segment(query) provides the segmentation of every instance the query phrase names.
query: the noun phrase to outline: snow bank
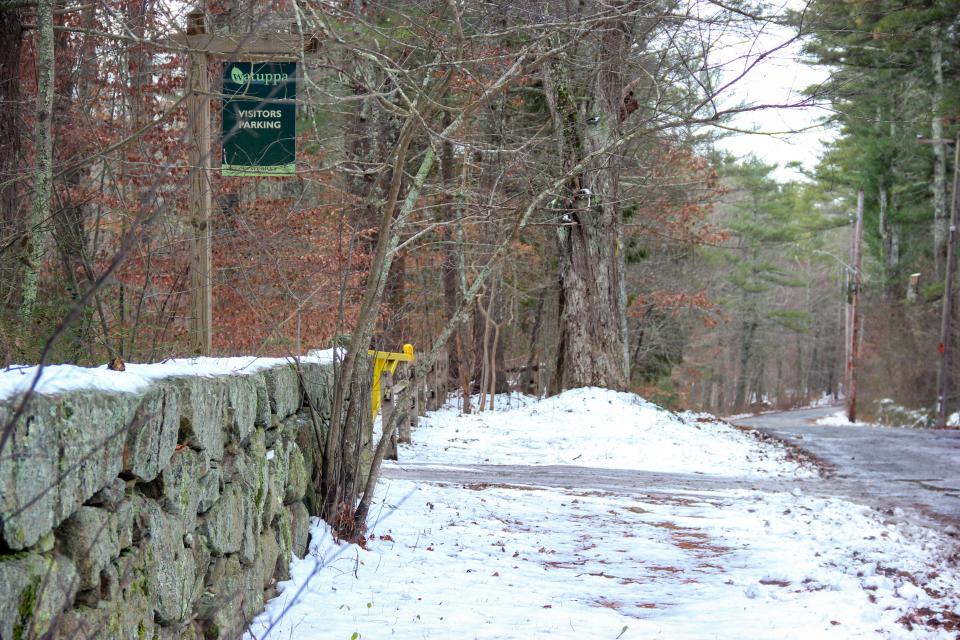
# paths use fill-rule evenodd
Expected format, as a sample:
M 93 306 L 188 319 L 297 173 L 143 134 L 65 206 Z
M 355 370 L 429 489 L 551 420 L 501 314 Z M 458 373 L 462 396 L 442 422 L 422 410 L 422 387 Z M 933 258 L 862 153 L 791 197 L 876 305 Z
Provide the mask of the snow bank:
M 845 411 L 840 411 L 816 420 L 815 424 L 827 426 L 850 426 L 883 428 L 887 427 L 920 429 L 933 427 L 928 410 L 918 409 L 910 409 L 898 404 L 891 399 L 882 399 L 877 402 L 876 423 L 863 422 L 859 421 L 852 423 L 847 419 Z M 955 414 L 948 419 L 947 426 L 952 426 L 949 420 L 960 420 L 960 414 Z
M 250 374 L 276 366 L 294 362 L 295 358 L 270 358 L 243 356 L 219 358 L 201 357 L 168 360 L 160 363 L 143 364 L 125 363 L 125 371 L 111 371 L 105 365 L 90 368 L 71 365 L 26 366 L 12 365 L 0 371 L 0 400 L 26 392 L 34 382 L 39 369 L 40 377 L 35 386 L 35 391 L 42 394 L 53 394 L 71 391 L 90 390 L 124 393 L 136 393 L 146 388 L 154 380 L 178 376 L 195 376 L 208 377 L 225 375 Z M 333 350 L 313 351 L 298 361 L 307 363 L 326 364 L 332 362 Z
M 462 416 L 455 406 L 448 405 L 422 419 L 413 436 L 414 443 L 401 446 L 400 462 L 454 464 L 573 464 L 581 466 L 684 473 L 701 473 L 725 476 L 816 475 L 787 458 L 784 448 L 761 443 L 751 436 L 707 414 L 674 414 L 633 394 L 597 388 L 584 388 L 567 391 L 557 396 L 540 401 L 527 397 L 518 407 Z
M 845 411 L 839 411 L 815 420 L 815 424 L 827 426 L 857 426 L 861 427 L 870 426 L 876 426 L 868 423 L 858 421 L 856 422 L 850 422 L 847 417 Z

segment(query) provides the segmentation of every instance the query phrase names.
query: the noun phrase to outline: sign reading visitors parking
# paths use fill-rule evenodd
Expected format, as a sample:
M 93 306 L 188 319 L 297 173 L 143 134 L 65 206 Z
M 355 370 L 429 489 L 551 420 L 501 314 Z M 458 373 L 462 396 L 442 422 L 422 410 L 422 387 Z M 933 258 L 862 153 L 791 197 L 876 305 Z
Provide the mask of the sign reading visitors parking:
M 224 67 L 223 84 L 222 135 L 222 176 L 287 176 L 295 174 L 296 68 L 296 62 L 229 62 Z

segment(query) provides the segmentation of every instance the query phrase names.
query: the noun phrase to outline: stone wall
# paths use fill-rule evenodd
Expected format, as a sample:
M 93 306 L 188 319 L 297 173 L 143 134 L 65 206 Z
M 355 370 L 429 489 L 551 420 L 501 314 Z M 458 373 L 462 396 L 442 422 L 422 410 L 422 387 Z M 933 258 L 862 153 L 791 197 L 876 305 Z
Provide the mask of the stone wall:
M 247 621 L 261 611 L 277 580 L 286 579 L 291 553 L 302 556 L 307 548 L 315 453 L 325 430 L 332 384 L 332 365 L 304 364 L 278 366 L 248 375 L 167 378 L 138 393 L 76 392 L 34 397 L 0 453 L 0 640 L 52 637 L 87 638 L 231 638 L 240 635 Z M 9 423 L 18 399 L 0 402 L 0 426 Z

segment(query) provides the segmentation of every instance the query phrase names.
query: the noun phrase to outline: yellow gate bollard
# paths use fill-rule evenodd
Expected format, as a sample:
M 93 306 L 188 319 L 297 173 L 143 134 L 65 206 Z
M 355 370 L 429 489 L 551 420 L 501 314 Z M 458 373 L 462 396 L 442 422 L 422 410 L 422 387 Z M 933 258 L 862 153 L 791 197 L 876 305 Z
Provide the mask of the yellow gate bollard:
M 368 350 L 368 354 L 375 357 L 373 376 L 373 382 L 371 396 L 373 418 L 375 418 L 380 408 L 380 382 L 383 371 L 388 369 L 391 374 L 394 373 L 399 362 L 414 362 L 414 347 L 410 344 L 404 344 L 402 353 L 387 352 L 374 350 Z

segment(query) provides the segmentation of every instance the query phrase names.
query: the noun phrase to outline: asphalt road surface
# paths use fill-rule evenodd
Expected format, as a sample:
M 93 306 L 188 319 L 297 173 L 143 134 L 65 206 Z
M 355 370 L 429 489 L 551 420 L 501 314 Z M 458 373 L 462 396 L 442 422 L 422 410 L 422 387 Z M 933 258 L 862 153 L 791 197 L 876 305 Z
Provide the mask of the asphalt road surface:
M 887 428 L 859 426 L 823 426 L 814 424 L 816 419 L 838 411 L 838 406 L 761 415 L 736 421 L 739 425 L 751 427 L 811 453 L 826 465 L 825 489 L 879 507 L 898 508 L 917 513 L 938 522 L 960 526 L 960 431 L 950 430 Z
M 956 531 L 960 530 L 960 431 L 944 431 L 847 426 L 843 427 L 818 426 L 813 423 L 818 418 L 837 411 L 836 406 L 763 415 L 735 421 L 739 425 L 752 428 L 812 454 L 822 465 L 823 477 L 803 479 L 767 479 L 729 478 L 697 474 L 679 474 L 555 465 L 450 465 L 404 463 L 385 465 L 382 477 L 477 487 L 489 484 L 550 487 L 600 491 L 630 495 L 661 495 L 681 492 L 738 489 L 773 491 L 802 491 L 813 495 L 842 497 L 880 509 L 893 520 L 903 520 Z

